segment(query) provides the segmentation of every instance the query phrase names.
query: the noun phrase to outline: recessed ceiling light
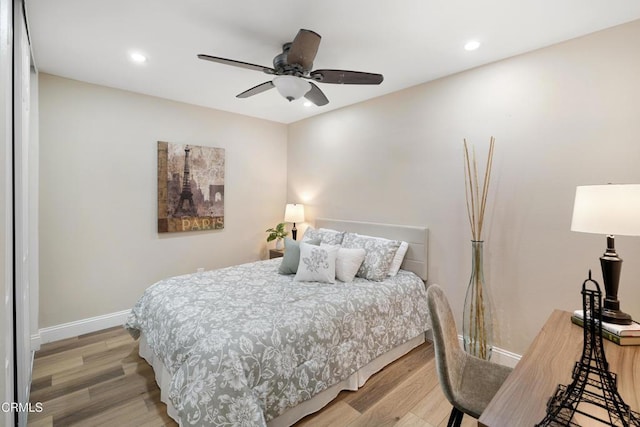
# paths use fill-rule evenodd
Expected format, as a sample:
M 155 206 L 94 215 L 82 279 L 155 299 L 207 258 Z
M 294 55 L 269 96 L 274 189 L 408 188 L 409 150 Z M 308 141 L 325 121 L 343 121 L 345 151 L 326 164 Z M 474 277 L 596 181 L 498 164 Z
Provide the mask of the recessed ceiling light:
M 140 53 L 135 52 L 130 54 L 130 57 L 133 62 L 139 63 L 143 63 L 147 61 L 147 57 Z
M 470 40 L 472 41 L 469 41 L 464 45 L 464 49 L 468 51 L 472 51 L 478 49 L 481 43 L 475 40 Z
M 309 101 L 305 101 L 303 105 L 306 107 L 310 107 L 314 104 L 313 103 Z

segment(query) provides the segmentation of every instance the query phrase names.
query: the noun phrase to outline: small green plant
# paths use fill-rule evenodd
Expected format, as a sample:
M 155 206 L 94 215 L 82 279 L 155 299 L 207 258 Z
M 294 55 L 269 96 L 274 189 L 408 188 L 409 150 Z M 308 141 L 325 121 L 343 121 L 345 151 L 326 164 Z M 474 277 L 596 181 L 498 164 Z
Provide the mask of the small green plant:
M 288 233 L 285 229 L 285 223 L 280 223 L 274 228 L 270 228 L 265 231 L 269 234 L 267 238 L 267 242 L 270 242 L 277 239 L 281 239 L 287 236 L 289 234 Z

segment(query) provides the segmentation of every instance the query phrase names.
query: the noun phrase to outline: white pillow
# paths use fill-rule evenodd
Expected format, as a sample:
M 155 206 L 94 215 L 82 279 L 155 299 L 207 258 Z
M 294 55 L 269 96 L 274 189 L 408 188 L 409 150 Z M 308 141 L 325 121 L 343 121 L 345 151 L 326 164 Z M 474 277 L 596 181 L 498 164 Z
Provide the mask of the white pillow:
M 302 242 L 300 244 L 300 259 L 297 272 L 293 281 L 313 281 L 327 283 L 335 283 L 336 271 L 336 259 L 338 251 L 338 247 L 330 246 L 320 247 Z
M 336 260 L 336 267 L 335 274 L 337 279 L 346 283 L 352 282 L 366 256 L 366 251 L 361 248 L 344 248 L 323 243 L 320 247 L 337 247 L 338 249 Z
M 393 276 L 397 275 L 402 263 L 408 249 L 408 243 L 403 241 L 402 241 L 398 249 L 390 266 L 388 276 Z

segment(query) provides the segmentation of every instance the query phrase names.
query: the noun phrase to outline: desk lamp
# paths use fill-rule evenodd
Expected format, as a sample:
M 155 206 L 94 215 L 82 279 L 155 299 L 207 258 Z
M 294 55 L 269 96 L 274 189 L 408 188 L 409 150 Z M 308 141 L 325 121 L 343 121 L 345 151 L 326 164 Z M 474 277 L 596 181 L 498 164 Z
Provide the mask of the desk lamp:
M 305 218 L 304 217 L 304 205 L 300 204 L 287 204 L 285 210 L 285 216 L 284 221 L 293 223 L 292 234 L 293 240 L 296 240 L 297 234 L 297 229 L 295 223 L 304 222 Z
M 622 259 L 618 257 L 614 244 L 614 235 L 640 236 L 640 184 L 577 186 L 576 190 L 571 228 L 572 231 L 602 234 L 607 235 L 607 249 L 600 259 L 606 296 L 602 312 L 602 321 L 617 324 L 628 324 L 632 322 L 631 316 L 621 311 L 617 295 L 622 264 Z

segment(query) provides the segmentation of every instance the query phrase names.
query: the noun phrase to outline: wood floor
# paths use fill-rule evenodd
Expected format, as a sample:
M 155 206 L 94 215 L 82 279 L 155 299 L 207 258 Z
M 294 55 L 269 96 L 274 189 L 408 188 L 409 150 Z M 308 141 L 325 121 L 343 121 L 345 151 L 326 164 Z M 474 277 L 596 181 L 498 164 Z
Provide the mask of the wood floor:
M 30 413 L 28 426 L 136 426 L 177 426 L 166 414 L 166 407 L 160 400 L 160 392 L 156 384 L 152 369 L 138 354 L 138 345 L 123 328 L 118 327 L 44 345 L 35 357 L 31 393 L 31 403 L 41 402 L 44 409 L 41 413 Z M 436 375 L 434 354 L 431 343 L 425 343 L 370 378 L 363 388 L 355 392 L 344 391 L 331 403 L 322 410 L 299 421 L 296 426 L 314 427 L 319 426 L 360 426 L 435 427 L 446 426 L 451 407 L 442 394 Z M 477 425 L 475 420 L 465 415 L 462 425 L 468 427 Z

